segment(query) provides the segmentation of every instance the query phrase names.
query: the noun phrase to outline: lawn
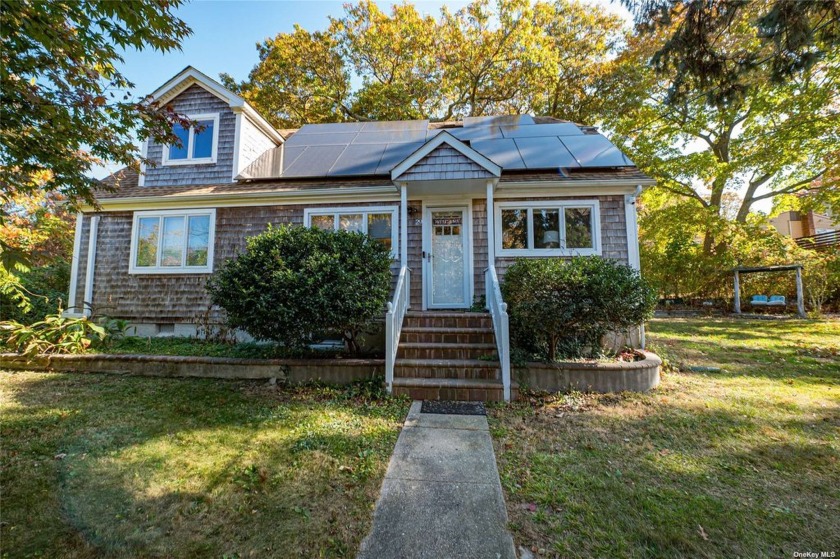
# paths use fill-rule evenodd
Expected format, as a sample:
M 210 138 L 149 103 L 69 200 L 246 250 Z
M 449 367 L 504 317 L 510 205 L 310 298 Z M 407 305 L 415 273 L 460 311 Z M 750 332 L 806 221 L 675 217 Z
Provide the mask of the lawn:
M 650 346 L 669 361 L 660 388 L 648 394 L 602 395 L 572 394 L 556 397 L 536 397 L 509 407 L 493 407 L 490 420 L 511 524 L 517 544 L 533 550 L 538 557 L 793 557 L 794 552 L 840 551 L 840 321 L 787 320 L 783 321 L 698 318 L 653 320 L 648 329 Z
M 370 388 L 360 385 L 347 390 L 319 388 L 281 389 L 263 382 L 118 377 L 93 375 L 0 372 L 0 412 L 2 508 L 2 557 L 120 558 L 149 557 L 352 557 L 370 526 L 373 505 L 409 402 L 369 398 Z

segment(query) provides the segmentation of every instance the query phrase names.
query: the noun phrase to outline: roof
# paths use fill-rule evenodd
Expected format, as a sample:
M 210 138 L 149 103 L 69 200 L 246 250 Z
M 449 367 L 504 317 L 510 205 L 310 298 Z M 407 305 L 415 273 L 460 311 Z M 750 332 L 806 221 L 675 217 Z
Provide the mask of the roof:
M 432 123 L 426 120 L 330 123 L 306 125 L 299 129 L 283 131 L 286 141 L 283 145 L 260 156 L 238 176 L 244 180 L 266 180 L 282 178 L 299 178 L 365 176 L 388 176 L 404 161 L 441 133 L 447 133 L 503 171 L 530 171 L 591 168 L 612 169 L 635 167 L 634 163 L 595 128 L 548 117 L 533 117 L 529 115 L 469 117 L 460 122 Z

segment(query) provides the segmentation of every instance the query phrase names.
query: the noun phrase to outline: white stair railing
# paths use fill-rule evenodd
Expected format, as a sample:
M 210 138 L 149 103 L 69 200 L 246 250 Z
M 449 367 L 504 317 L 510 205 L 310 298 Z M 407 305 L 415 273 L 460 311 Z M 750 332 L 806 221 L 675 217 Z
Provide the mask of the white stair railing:
M 405 314 L 409 307 L 410 295 L 410 269 L 406 266 L 402 266 L 398 278 L 392 301 L 387 303 L 386 325 L 386 389 L 388 393 L 392 393 L 394 373 L 394 367 L 397 354 L 402 326 Z
M 491 265 L 485 269 L 485 280 L 486 304 L 492 318 L 502 374 L 504 401 L 509 402 L 511 398 L 509 323 L 507 309 L 507 305 L 503 300 L 498 278 L 495 267 Z

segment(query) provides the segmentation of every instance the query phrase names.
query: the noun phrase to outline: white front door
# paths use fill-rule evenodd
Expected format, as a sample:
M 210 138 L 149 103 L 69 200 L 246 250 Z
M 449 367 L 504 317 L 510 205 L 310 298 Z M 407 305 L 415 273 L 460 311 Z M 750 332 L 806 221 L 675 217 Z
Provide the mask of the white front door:
M 428 308 L 468 308 L 470 304 L 470 280 L 469 273 L 471 256 L 469 252 L 469 215 L 467 207 L 426 207 L 424 228 L 426 232 L 424 273 L 426 285 L 426 302 Z

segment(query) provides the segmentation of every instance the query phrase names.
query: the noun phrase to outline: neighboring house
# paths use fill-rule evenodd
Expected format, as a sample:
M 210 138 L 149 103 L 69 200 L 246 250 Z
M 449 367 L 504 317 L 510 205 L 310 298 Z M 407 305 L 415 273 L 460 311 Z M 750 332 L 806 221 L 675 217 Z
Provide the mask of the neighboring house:
M 793 211 L 786 211 L 771 219 L 770 222 L 780 234 L 793 238 L 801 247 L 815 249 L 822 249 L 840 245 L 840 222 L 827 211 L 820 213 L 812 210 L 807 212 Z
M 207 316 L 214 316 L 204 286 L 209 274 L 244 248 L 246 238 L 260 232 L 270 223 L 364 231 L 393 249 L 395 295 L 388 321 L 388 388 L 407 304 L 414 311 L 466 309 L 486 293 L 494 321 L 466 325 L 450 314 L 437 314 L 442 323 L 410 313 L 405 331 L 452 325 L 451 331 L 404 334 L 393 387 L 414 394 L 435 384 L 431 378 L 399 379 L 400 366 L 414 365 L 409 376 L 424 377 L 422 358 L 449 358 L 456 384 L 489 396 L 502 394 L 500 365 L 478 360 L 490 342 L 506 353 L 497 283 L 515 258 L 601 255 L 639 268 L 635 199 L 642 187 L 654 183 L 594 128 L 554 119 L 527 115 L 467 118 L 462 122 L 431 123 L 425 120 L 307 125 L 280 135 L 240 97 L 190 66 L 153 93 L 153 98 L 200 122 L 203 129 L 179 130 L 184 147 L 144 145 L 146 156 L 157 163 L 139 174 L 121 171 L 118 191 L 99 194 L 99 212 L 89 208 L 78 216 L 69 301 L 72 312 L 82 313 L 93 307 L 97 313 L 130 320 L 139 335 L 194 335 Z M 437 342 L 440 353 L 430 354 L 411 344 Z M 470 338 L 493 326 L 488 338 Z M 510 395 L 510 381 L 504 380 L 505 397 Z

